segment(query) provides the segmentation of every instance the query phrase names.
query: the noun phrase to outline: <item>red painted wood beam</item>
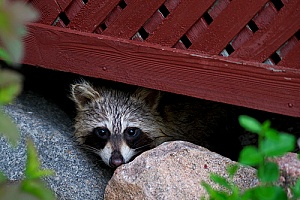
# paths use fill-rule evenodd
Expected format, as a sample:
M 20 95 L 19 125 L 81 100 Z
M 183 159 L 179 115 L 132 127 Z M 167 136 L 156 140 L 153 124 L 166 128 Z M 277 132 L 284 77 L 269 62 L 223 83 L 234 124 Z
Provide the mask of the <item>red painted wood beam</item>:
M 103 33 L 104 35 L 120 37 L 122 38 L 129 39 L 132 37 L 153 14 L 164 2 L 165 0 L 148 1 L 142 0 L 136 0 L 129 3 L 128 3 L 127 7 L 123 10 L 118 18 L 114 21 L 112 23 Z
M 156 43 L 167 46 L 174 46 L 178 41 L 192 26 L 203 14 L 214 2 L 214 0 L 201 0 L 203 1 L 195 0 L 187 0 L 179 4 L 177 8 L 163 21 L 153 33 L 151 33 L 147 41 L 152 43 Z
M 24 63 L 51 69 L 77 73 L 83 75 L 147 87 L 214 101 L 221 102 L 293 116 L 300 116 L 300 71 L 296 69 L 291 69 L 280 66 L 272 66 L 264 64 L 217 56 L 209 56 L 188 50 L 181 50 L 148 43 L 128 40 L 56 27 L 34 23 L 28 25 L 29 35 L 25 40 L 26 52 Z
M 71 21 L 68 27 L 72 29 L 84 31 L 89 32 L 93 32 L 98 26 L 106 17 L 119 2 L 119 0 L 104 0 L 100 1 L 89 1 L 87 5 L 85 5 L 78 14 L 77 12 L 75 18 Z
M 210 54 L 219 54 L 226 46 L 255 15 L 265 4 L 268 0 L 258 0 L 254 1 L 232 1 L 208 27 L 208 29 L 200 35 L 197 39 L 197 41 L 193 42 L 190 48 L 199 50 L 203 52 L 207 52 Z
M 285 4 L 278 14 L 274 17 L 273 21 L 265 27 L 257 31 L 251 39 L 244 43 L 242 47 L 238 49 L 230 55 L 233 57 L 245 59 L 250 59 L 259 62 L 263 62 L 274 52 L 291 37 L 300 29 L 300 5 L 299 0 L 291 0 Z

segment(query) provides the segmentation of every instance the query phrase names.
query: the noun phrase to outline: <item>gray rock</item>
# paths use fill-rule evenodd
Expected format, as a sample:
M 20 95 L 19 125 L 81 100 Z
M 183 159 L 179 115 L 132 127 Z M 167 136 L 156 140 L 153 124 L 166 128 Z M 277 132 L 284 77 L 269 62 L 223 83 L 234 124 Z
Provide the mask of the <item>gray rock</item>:
M 25 142 L 28 137 L 33 140 L 37 149 L 42 166 L 42 168 L 55 170 L 56 174 L 45 179 L 50 188 L 54 191 L 59 199 L 77 200 L 94 199 L 103 199 L 103 195 L 105 187 L 112 174 L 112 170 L 104 167 L 100 162 L 100 159 L 92 155 L 89 155 L 77 146 L 73 139 L 72 134 L 73 130 L 72 125 L 72 120 L 54 104 L 35 94 L 27 92 L 23 94 L 13 103 L 4 107 L 4 111 L 10 116 L 20 129 L 21 133 L 21 140 L 17 148 L 12 148 L 5 139 L 0 138 L 0 170 L 11 180 L 19 180 L 23 178 L 26 155 Z
M 289 197 L 292 197 L 291 188 L 295 185 L 297 181 L 300 177 L 300 161 L 298 158 L 298 154 L 294 153 L 287 153 L 286 155 L 273 159 L 274 162 L 278 164 L 280 171 L 280 177 L 278 183 L 278 185 L 282 186 L 286 190 Z
M 214 187 L 218 187 L 210 181 L 209 175 L 213 172 L 225 177 L 229 177 L 226 172 L 226 166 L 237 163 L 207 149 L 187 142 L 177 141 L 164 143 L 156 148 L 143 153 L 130 163 L 121 166 L 117 168 L 112 178 L 109 182 L 105 192 L 105 199 L 109 200 L 126 199 L 137 199 L 142 200 L 147 199 L 188 199 L 186 200 L 199 199 L 203 196 L 207 196 L 206 190 L 200 185 L 201 181 L 205 181 Z M 243 167 L 241 166 L 236 175 L 234 181 L 241 190 L 255 186 L 259 183 L 256 177 L 256 170 L 250 167 Z

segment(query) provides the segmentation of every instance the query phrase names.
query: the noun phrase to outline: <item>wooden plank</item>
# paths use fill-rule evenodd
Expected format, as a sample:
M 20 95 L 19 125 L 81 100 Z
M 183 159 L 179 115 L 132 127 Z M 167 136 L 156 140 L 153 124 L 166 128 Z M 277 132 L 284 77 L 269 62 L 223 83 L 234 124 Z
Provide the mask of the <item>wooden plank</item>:
M 164 2 L 165 0 L 148 1 L 142 0 L 136 0 L 129 3 L 128 4 L 126 8 L 122 11 L 120 15 L 103 33 L 105 35 L 114 36 L 123 38 L 130 39 L 154 13 Z
M 190 49 L 195 49 L 211 54 L 219 54 L 234 37 L 253 17 L 263 6 L 268 0 L 257 0 L 255 1 L 232 1 L 208 27 L 207 30 L 198 37 L 197 41 L 193 42 Z
M 287 115 L 300 117 L 300 71 L 279 66 L 272 66 L 260 63 L 249 62 L 217 56 L 202 55 L 196 52 L 176 49 L 148 43 L 122 39 L 96 34 L 77 31 L 33 23 L 28 25 L 29 35 L 25 38 L 26 52 L 24 63 L 32 65 L 94 77 L 147 87 L 205 99 L 253 108 Z
M 165 18 L 163 14 L 158 10 L 146 21 L 146 22 L 143 26 L 143 27 L 148 34 L 149 32 L 150 36 L 158 26 L 158 25 L 162 23 Z M 172 13 L 178 5 L 180 2 L 180 0 L 167 0 L 164 4 L 164 5 L 169 12 Z
M 214 2 L 216 0 L 185 0 L 180 3 L 176 8 L 163 22 L 147 39 L 146 41 L 153 43 L 157 43 L 166 46 L 174 46 L 178 41 L 192 26 L 203 14 Z
M 256 16 L 252 19 L 258 28 L 259 29 L 263 28 L 264 27 L 269 24 L 272 19 L 276 16 L 278 11 L 272 6 L 272 3 L 268 2 L 264 7 L 264 8 L 259 11 Z M 254 33 L 253 32 L 248 26 L 245 26 L 235 37 L 231 42 L 231 44 L 234 49 L 238 49 L 239 48 L 252 37 Z
M 72 21 L 77 14 L 85 5 L 83 1 L 81 0 L 73 0 L 71 4 L 69 5 L 65 11 L 65 13 L 69 20 Z
M 113 8 L 117 6 L 120 1 L 121 0 L 105 0 L 101 1 L 89 1 L 73 19 L 68 26 L 72 29 L 84 31 L 89 32 L 93 32 L 97 27 L 107 16 L 113 9 Z
M 287 53 L 288 54 L 284 57 L 283 58 L 278 64 L 280 65 L 284 65 L 288 66 L 292 68 L 298 68 L 296 69 L 300 70 L 300 42 L 298 41 L 297 45 L 293 47 L 293 49 Z
M 270 24 L 262 29 L 258 30 L 251 39 L 246 42 L 241 48 L 231 54 L 232 57 L 236 57 L 244 59 L 249 59 L 254 60 L 258 62 L 263 62 L 282 45 L 299 30 L 300 26 L 300 14 L 299 9 L 300 11 L 300 5 L 299 0 L 291 0 L 285 4 L 278 14 Z
M 32 1 L 27 1 L 39 12 L 40 16 L 40 19 L 39 17 L 38 23 L 42 23 L 44 24 L 51 25 L 56 19 L 62 10 L 60 6 L 57 1 L 53 0 L 48 0 L 46 5 L 45 2 L 40 0 L 30 0 Z

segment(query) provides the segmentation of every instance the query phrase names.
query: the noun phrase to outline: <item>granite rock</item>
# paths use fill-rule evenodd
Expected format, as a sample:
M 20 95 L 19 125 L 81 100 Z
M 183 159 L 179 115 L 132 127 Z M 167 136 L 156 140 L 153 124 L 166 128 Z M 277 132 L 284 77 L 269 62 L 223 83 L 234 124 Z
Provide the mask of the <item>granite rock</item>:
M 235 162 L 216 153 L 212 152 L 207 149 L 187 142 L 179 141 L 173 142 L 166 142 L 156 148 L 143 153 L 130 163 L 123 165 L 116 169 L 112 178 L 109 182 L 105 192 L 105 199 L 109 200 L 120 199 L 190 199 L 200 199 L 201 196 L 207 196 L 205 189 L 200 185 L 201 181 L 204 181 L 215 187 L 218 187 L 211 182 L 209 177 L 210 173 L 216 173 L 227 178 L 226 168 L 228 165 L 235 164 Z M 242 190 L 250 187 L 254 187 L 258 182 L 255 175 L 257 171 L 250 167 L 240 167 L 235 177 L 234 181 Z

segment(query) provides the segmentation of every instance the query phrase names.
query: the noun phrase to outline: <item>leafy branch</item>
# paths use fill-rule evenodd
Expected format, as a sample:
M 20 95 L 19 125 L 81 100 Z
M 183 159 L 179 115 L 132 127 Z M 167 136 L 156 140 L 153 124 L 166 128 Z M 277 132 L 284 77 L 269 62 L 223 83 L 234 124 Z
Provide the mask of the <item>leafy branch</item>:
M 16 65 L 21 62 L 24 52 L 24 45 L 22 40 L 26 33 L 26 23 L 31 22 L 37 19 L 38 15 L 37 11 L 24 2 L 16 1 L 10 2 L 6 0 L 0 0 L 0 59 L 11 65 Z M 20 181 L 11 181 L 0 171 L 0 193 L 1 199 L 5 199 L 42 200 L 51 200 L 55 199 L 54 193 L 49 189 L 47 187 L 41 178 L 46 176 L 53 175 L 53 170 L 40 170 L 40 164 L 36 150 L 32 141 L 27 139 L 27 159 L 24 179 Z M 3 111 L 1 107 L 13 101 L 20 93 L 22 89 L 22 76 L 14 71 L 1 69 L 0 65 L 0 136 L 4 136 L 14 146 L 16 146 L 20 138 L 20 134 L 16 126 L 8 116 Z
M 210 176 L 211 180 L 226 189 L 222 190 L 214 189 L 208 184 L 204 182 L 201 183 L 203 187 L 207 190 L 210 200 L 253 200 L 251 199 L 260 200 L 287 200 L 288 198 L 286 191 L 282 187 L 275 185 L 280 176 L 280 171 L 278 166 L 275 162 L 271 162 L 272 158 L 281 156 L 295 149 L 296 137 L 286 133 L 280 133 L 271 127 L 270 121 L 266 121 L 262 124 L 255 119 L 248 116 L 240 116 L 239 119 L 240 125 L 245 129 L 250 132 L 258 135 L 258 146 L 246 146 L 240 153 L 239 162 L 245 165 L 249 165 L 257 168 L 257 176 L 260 183 L 258 186 L 248 189 L 243 192 L 233 183 L 233 178 L 237 171 L 239 165 L 230 166 L 226 169 L 229 175 L 229 181 L 223 177 L 216 174 L 211 174 Z M 298 179 L 295 185 L 291 188 L 292 194 L 291 199 L 300 199 L 300 179 Z

